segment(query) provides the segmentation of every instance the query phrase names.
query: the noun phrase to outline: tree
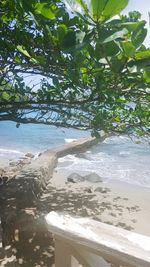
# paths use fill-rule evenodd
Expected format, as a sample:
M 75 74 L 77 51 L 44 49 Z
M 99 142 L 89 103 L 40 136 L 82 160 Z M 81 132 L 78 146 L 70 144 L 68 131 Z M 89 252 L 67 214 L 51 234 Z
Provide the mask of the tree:
M 145 26 L 146 22 L 141 20 L 139 12 L 130 12 L 129 16 L 119 15 L 126 6 L 129 0 L 83 0 L 49 1 L 35 0 L 27 1 L 23 0 L 19 1 L 3 0 L 0 5 L 1 23 L 1 34 L 0 47 L 1 51 L 0 64 L 0 120 L 12 120 L 18 123 L 43 123 L 82 129 L 92 129 L 94 135 L 101 129 L 107 131 L 132 132 L 143 133 L 149 130 L 150 88 L 150 69 L 149 65 L 150 57 L 150 50 L 143 45 L 147 32 Z M 32 81 L 36 79 L 36 84 Z

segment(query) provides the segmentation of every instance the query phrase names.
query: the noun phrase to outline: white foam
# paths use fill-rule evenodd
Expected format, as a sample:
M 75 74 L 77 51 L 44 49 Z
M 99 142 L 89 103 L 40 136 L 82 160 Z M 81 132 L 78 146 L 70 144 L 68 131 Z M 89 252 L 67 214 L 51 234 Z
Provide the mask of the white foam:
M 5 154 L 3 153 L 8 154 L 12 154 L 10 153 L 17 154 L 24 155 L 24 153 L 20 151 L 16 150 L 6 149 L 0 148 L 0 153 L 1 153 Z
M 58 163 L 59 162 L 71 161 L 76 162 L 77 161 L 78 163 L 78 158 L 73 155 L 70 155 L 70 154 L 66 156 L 58 159 Z
M 111 136 L 113 137 L 109 137 L 104 140 L 103 143 L 110 144 L 114 144 L 127 143 L 132 142 L 130 138 L 126 136 Z
M 128 151 L 121 151 L 120 150 L 119 155 L 129 155 L 132 154 Z
M 66 144 L 67 143 L 70 143 L 78 140 L 76 139 L 65 139 Z
M 60 166 L 58 163 L 58 169 L 63 169 L 63 171 L 71 173 L 72 171 L 77 172 L 90 172 L 94 171 L 96 173 L 106 182 L 110 180 L 116 180 L 146 187 L 150 187 L 150 167 L 149 163 L 150 157 L 149 146 L 142 143 L 140 145 L 133 143 L 129 137 L 123 136 L 118 137 L 112 137 L 107 139 L 107 141 L 100 144 L 93 148 L 90 153 L 84 153 L 85 158 L 80 156 L 79 158 L 75 155 L 68 155 L 64 157 L 59 160 Z

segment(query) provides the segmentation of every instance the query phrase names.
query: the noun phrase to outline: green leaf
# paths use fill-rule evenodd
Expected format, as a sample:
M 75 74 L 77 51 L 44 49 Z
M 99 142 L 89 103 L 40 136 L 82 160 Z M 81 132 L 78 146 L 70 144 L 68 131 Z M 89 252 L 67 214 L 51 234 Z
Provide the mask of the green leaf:
M 147 29 L 143 28 L 143 25 L 138 25 L 138 26 L 133 32 L 132 37 L 131 35 L 131 40 L 134 46 L 137 48 L 142 45 L 142 44 L 146 37 L 147 33 Z
M 57 77 L 54 77 L 53 80 L 53 84 L 57 86 L 59 83 L 59 81 Z
M 137 22 L 129 22 L 121 23 L 121 27 L 122 26 L 128 29 L 129 32 L 132 32 L 136 30 L 137 28 L 137 27 L 141 26 L 139 27 L 144 26 L 145 26 L 146 22 L 145 24 L 145 21 L 141 21 Z
M 92 0 L 63 0 L 63 1 L 65 4 L 70 14 L 70 11 L 77 14 L 77 16 L 81 18 L 84 22 L 88 23 L 88 24 L 93 26 L 93 21 L 91 19 L 93 15 L 92 5 L 91 2 Z M 101 0 L 103 1 L 105 0 Z
M 146 98 L 150 103 L 150 96 L 147 96 Z
M 143 76 L 144 80 L 148 83 L 150 83 L 150 67 L 147 67 L 144 72 Z
M 21 64 L 21 62 L 20 58 L 16 56 L 14 59 L 15 62 L 19 64 L 20 62 Z
M 150 66 L 150 57 L 141 59 L 135 60 L 133 60 L 128 63 L 128 67 L 130 68 L 137 67 L 137 70 L 139 70 Z
M 87 5 L 85 4 L 83 0 L 64 0 L 64 2 L 66 6 L 69 10 L 70 11 L 72 11 L 78 14 L 78 13 L 81 14 L 87 13 L 88 11 Z
M 93 18 L 96 20 L 98 20 L 100 17 L 103 10 L 105 6 L 108 1 L 109 0 L 100 0 L 102 1 L 98 0 L 91 0 L 92 7 L 93 13 Z
M 106 56 L 107 53 L 107 56 L 112 56 L 116 55 L 119 51 L 119 46 L 113 41 L 111 42 L 105 43 L 103 46 L 103 48 Z
M 124 59 L 120 59 L 117 57 L 113 57 L 111 60 L 112 67 L 113 71 L 118 73 L 122 71 L 123 68 L 125 63 L 125 59 L 123 58 Z
M 120 122 L 121 120 L 120 116 L 116 116 L 114 119 L 116 120 L 114 121 Z
M 120 13 L 127 5 L 129 1 L 127 0 L 108 0 L 106 5 L 105 6 L 104 11 L 103 9 L 102 15 L 107 18 L 110 18 Z
M 2 98 L 7 101 L 9 100 L 10 96 L 7 92 L 3 92 L 2 94 Z
M 20 101 L 20 98 L 17 94 L 15 97 L 15 101 L 18 102 Z
M 34 60 L 32 57 L 32 62 L 38 64 L 36 63 L 41 63 L 39 64 L 44 65 L 46 63 L 46 59 L 45 56 L 37 55 L 39 56 L 35 56 Z
M 28 50 L 25 50 L 23 46 L 19 45 L 17 47 L 18 51 L 25 55 L 26 56 L 30 58 L 31 58 L 31 57 L 27 51 Z
M 125 35 L 127 35 L 128 34 L 128 30 L 125 28 L 120 31 L 116 32 L 108 37 L 104 40 L 103 41 L 102 43 L 105 43 L 113 41 L 117 39 L 120 39 L 121 37 L 121 39 L 125 37 Z
M 54 18 L 55 20 L 55 14 L 51 7 L 52 6 L 46 3 L 38 3 L 35 5 L 35 9 L 36 13 L 40 14 L 46 18 L 49 19 L 53 20 Z
M 123 50 L 125 53 L 128 58 L 129 56 L 129 58 L 134 56 L 136 50 L 135 49 L 134 45 L 130 42 L 122 42 L 121 45 L 123 49 Z
M 63 42 L 63 47 L 66 48 L 64 49 L 69 48 L 76 45 L 76 33 L 72 30 L 70 29 L 64 37 Z
M 29 13 L 31 17 L 37 26 L 39 26 L 39 25 L 34 15 L 30 10 Z
M 135 59 L 140 59 L 149 58 L 150 56 L 150 49 L 146 49 L 145 51 L 136 52 L 135 57 Z
M 108 38 L 114 34 L 116 32 L 109 29 L 107 29 L 103 27 L 100 29 L 99 30 L 98 36 L 99 38 L 99 42 L 102 43 Z
M 108 25 L 110 27 L 115 27 L 113 26 L 120 27 L 122 24 L 120 19 L 113 19 L 111 20 L 107 22 L 106 21 L 106 25 Z
M 37 64 L 39 63 L 37 59 L 33 58 L 30 59 L 32 63 Z
M 19 128 L 20 127 L 20 123 L 16 123 L 16 128 Z
M 78 2 L 83 9 L 86 15 L 90 15 L 88 14 L 92 12 L 89 11 L 91 11 L 91 7 L 90 3 L 87 2 L 89 1 L 83 0 L 77 0 L 74 2 Z
M 96 138 L 100 138 L 100 132 L 99 134 L 98 130 L 95 129 L 91 131 L 91 136 Z
M 64 38 L 64 36 L 65 36 L 67 32 L 67 28 L 66 25 L 62 24 L 60 24 L 57 29 L 58 31 L 58 37 L 60 42 L 62 42 Z

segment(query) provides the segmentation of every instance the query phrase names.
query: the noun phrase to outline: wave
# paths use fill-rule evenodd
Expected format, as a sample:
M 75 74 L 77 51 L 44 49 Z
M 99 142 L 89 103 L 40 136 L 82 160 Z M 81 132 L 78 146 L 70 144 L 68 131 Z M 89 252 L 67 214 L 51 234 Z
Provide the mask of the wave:
M 11 153 L 20 154 L 24 154 L 20 151 L 7 149 L 4 149 L 0 148 L 0 152 L 7 153 Z
M 6 149 L 0 148 L 0 154 L 11 154 L 24 155 L 24 153 L 20 151 L 11 149 Z
M 108 182 L 111 180 L 117 180 L 128 183 L 142 186 L 150 188 L 150 164 L 149 166 L 150 154 L 149 145 L 143 142 L 143 139 L 140 139 L 141 143 L 134 143 L 129 137 L 123 136 L 118 137 L 112 137 L 107 139 L 102 143 L 98 144 L 92 148 L 90 152 L 81 153 L 72 155 L 68 155 L 58 160 L 58 164 L 57 169 L 61 170 L 60 169 L 68 175 L 74 172 L 84 173 L 85 172 L 89 173 L 94 171 L 100 176 L 101 176 L 104 182 Z
M 67 143 L 70 143 L 76 141 L 77 141 L 77 139 L 73 139 L 69 138 L 67 139 L 65 139 L 66 144 Z

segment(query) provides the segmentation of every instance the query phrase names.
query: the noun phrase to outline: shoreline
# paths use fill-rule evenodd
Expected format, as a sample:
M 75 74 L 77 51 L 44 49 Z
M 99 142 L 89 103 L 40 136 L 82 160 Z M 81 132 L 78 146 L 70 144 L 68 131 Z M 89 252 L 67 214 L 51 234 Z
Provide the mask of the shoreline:
M 83 217 L 87 217 L 109 224 L 135 232 L 150 236 L 150 230 L 149 226 L 150 214 L 149 204 L 150 200 L 149 188 L 143 188 L 115 181 L 107 183 L 102 181 L 93 183 L 85 181 L 72 182 L 67 180 L 68 174 L 57 168 L 58 164 L 58 158 L 70 153 L 74 154 L 87 149 L 87 148 L 93 141 L 88 139 L 67 144 L 52 150 L 47 150 L 34 160 L 30 159 L 27 165 L 26 158 L 23 165 L 16 166 L 17 160 L 15 164 L 10 167 L 14 170 L 18 171 L 14 180 L 13 179 L 5 186 L 0 186 L 1 192 L 1 216 L 3 223 L 1 227 L 5 224 L 5 227 L 1 229 L 3 234 L 0 241 L 1 248 L 0 251 L 0 263 L 9 260 L 11 254 L 15 266 L 20 266 L 20 257 L 18 253 L 23 256 L 23 261 L 29 263 L 28 266 L 33 262 L 32 266 L 39 262 L 42 255 L 44 261 L 48 264 L 53 263 L 54 245 L 51 234 L 49 233 L 45 224 L 45 217 L 50 211 L 54 211 L 73 216 Z M 1 242 L 6 245 L 8 244 L 10 248 L 7 253 Z M 35 248 L 40 247 L 38 256 Z M 17 254 L 13 252 L 14 247 L 18 251 Z M 43 250 L 48 253 L 43 256 Z M 6 169 L 6 173 L 9 169 L 9 164 Z M 28 240 L 32 240 L 31 244 Z M 74 172 L 72 167 L 72 173 Z
M 97 182 L 95 183 L 86 181 L 70 182 L 67 181 L 67 177 L 70 172 L 63 172 L 63 168 L 59 168 L 59 161 L 54 169 L 52 177 L 48 182 L 47 187 L 45 191 L 49 194 L 50 192 L 49 188 L 53 187 L 52 193 L 53 195 L 53 189 L 59 196 L 59 191 L 62 190 L 64 199 L 69 192 L 72 192 L 75 196 L 79 195 L 82 197 L 86 196 L 90 198 L 93 203 L 93 208 L 96 212 L 93 212 L 90 206 L 90 202 L 80 207 L 80 211 L 82 208 L 86 210 L 85 211 L 83 216 L 86 215 L 106 223 L 110 224 L 143 234 L 150 236 L 150 227 L 149 229 L 150 213 L 149 205 L 150 199 L 150 188 L 124 182 L 117 180 L 113 180 Z M 41 159 L 41 155 L 44 160 L 48 160 L 49 156 L 55 153 L 57 158 L 58 158 L 70 153 L 70 152 L 74 154 L 74 150 L 77 148 L 82 151 L 80 140 L 77 142 L 73 142 L 69 144 L 64 145 L 51 150 L 50 149 L 41 154 L 37 160 L 37 164 Z M 9 172 L 11 168 L 12 172 L 20 171 L 23 166 L 30 163 L 34 161 L 32 161 L 24 155 L 21 159 L 12 160 L 0 159 L 0 169 L 3 169 Z M 76 198 L 73 202 L 72 211 L 73 209 L 78 211 L 75 206 L 76 206 Z M 59 201 L 55 203 L 54 202 L 59 210 Z M 36 162 L 33 163 L 33 168 L 36 168 Z M 82 216 L 82 212 L 77 213 L 76 215 Z M 83 171 L 82 173 L 78 172 L 79 175 L 84 175 Z M 84 139 L 81 143 L 85 146 Z M 69 202 L 65 204 L 69 207 L 70 203 Z M 47 208 L 47 212 L 49 212 L 49 205 Z M 84 174 L 87 174 L 86 170 Z M 74 173 L 73 169 L 72 173 Z
M 47 187 L 52 187 L 58 192 L 62 189 L 64 196 L 70 192 L 83 196 L 87 194 L 95 204 L 94 203 L 93 208 L 97 212 L 92 212 L 88 206 L 83 206 L 83 210 L 86 210 L 85 214 L 97 220 L 133 231 L 146 235 L 150 235 L 149 220 L 150 222 L 150 210 L 149 206 L 150 200 L 150 188 L 138 185 L 128 183 L 117 180 L 113 180 L 98 182 L 95 183 L 86 181 L 72 183 L 67 181 L 67 177 L 70 172 L 63 172 L 63 168 L 59 167 L 59 161 L 54 169 L 52 177 L 49 181 Z M 6 174 L 10 172 L 11 175 L 19 171 L 24 165 L 31 163 L 31 158 L 26 158 L 24 154 L 23 159 L 8 160 L 6 159 L 0 160 L 0 169 L 6 170 Z M 53 151 L 60 151 L 58 154 L 64 153 L 63 146 L 51 151 L 49 150 L 41 154 L 48 153 L 53 153 Z M 56 205 L 59 209 L 59 204 L 56 199 Z M 83 172 L 78 172 L 79 175 L 83 175 Z M 74 201 L 74 210 L 76 210 L 75 203 Z M 50 210 L 47 206 L 47 212 Z M 81 212 L 79 216 L 83 216 Z M 68 152 L 68 145 L 66 150 Z M 86 170 L 84 174 L 87 174 Z M 48 190 L 46 188 L 46 193 Z M 78 217 L 78 211 L 76 215 L 77 215 Z M 69 202 L 68 205 L 69 208 Z

